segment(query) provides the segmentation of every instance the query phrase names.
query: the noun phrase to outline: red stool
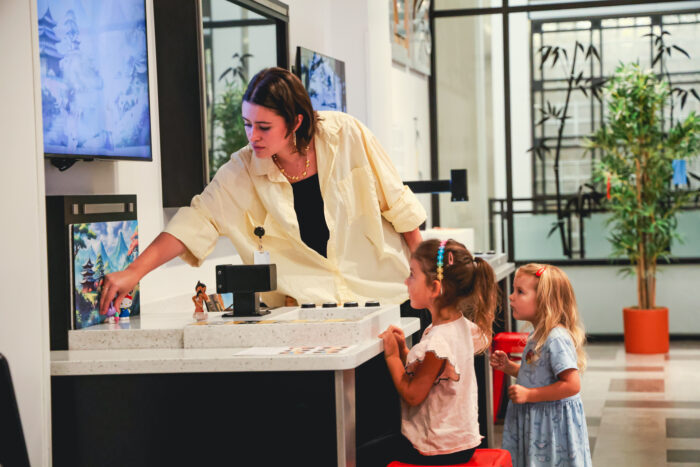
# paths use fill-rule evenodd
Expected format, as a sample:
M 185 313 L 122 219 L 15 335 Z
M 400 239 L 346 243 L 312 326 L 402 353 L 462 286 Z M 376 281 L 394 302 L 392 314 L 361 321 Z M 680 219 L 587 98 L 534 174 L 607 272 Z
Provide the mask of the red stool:
M 510 332 L 503 332 L 495 335 L 493 339 L 493 350 L 503 350 L 512 360 L 519 361 L 521 357 L 513 355 L 522 353 L 526 344 L 528 333 Z M 502 400 L 505 373 L 494 369 L 493 374 L 493 398 L 494 422 L 496 422 Z
M 456 464 L 452 466 L 444 466 L 447 467 L 512 467 L 512 463 L 510 454 L 507 450 L 499 449 L 476 449 L 470 461 L 466 463 Z M 386 467 L 419 467 L 412 464 L 408 464 L 397 461 L 393 461 Z

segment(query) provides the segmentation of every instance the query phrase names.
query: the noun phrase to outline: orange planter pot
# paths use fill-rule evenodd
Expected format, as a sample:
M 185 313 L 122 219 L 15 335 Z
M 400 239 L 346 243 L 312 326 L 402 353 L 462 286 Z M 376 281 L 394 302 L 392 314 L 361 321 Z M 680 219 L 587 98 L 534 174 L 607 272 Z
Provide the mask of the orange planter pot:
M 627 353 L 651 354 L 666 353 L 669 351 L 669 331 L 668 308 L 662 307 L 654 309 L 624 308 L 623 311 L 624 333 L 625 347 Z

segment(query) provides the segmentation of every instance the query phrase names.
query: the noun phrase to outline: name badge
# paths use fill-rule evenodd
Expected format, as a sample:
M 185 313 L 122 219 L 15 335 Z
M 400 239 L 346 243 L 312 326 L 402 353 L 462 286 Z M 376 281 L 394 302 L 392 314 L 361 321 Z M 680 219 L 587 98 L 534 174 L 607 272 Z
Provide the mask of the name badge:
M 261 264 L 270 264 L 270 255 L 268 251 L 255 251 L 254 254 L 254 264 L 258 265 Z

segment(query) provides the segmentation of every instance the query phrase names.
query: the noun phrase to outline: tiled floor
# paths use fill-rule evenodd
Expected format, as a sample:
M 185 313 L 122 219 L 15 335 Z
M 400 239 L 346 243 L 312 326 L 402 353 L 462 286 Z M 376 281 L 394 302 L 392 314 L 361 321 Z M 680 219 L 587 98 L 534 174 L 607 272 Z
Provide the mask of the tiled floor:
M 582 396 L 586 413 L 594 466 L 633 466 L 638 467 L 679 466 L 700 466 L 700 342 L 672 341 L 669 355 L 643 355 L 625 354 L 623 343 L 589 344 L 586 349 L 589 357 L 587 371 L 583 374 L 582 387 Z M 496 427 L 498 438 L 503 430 L 501 425 Z

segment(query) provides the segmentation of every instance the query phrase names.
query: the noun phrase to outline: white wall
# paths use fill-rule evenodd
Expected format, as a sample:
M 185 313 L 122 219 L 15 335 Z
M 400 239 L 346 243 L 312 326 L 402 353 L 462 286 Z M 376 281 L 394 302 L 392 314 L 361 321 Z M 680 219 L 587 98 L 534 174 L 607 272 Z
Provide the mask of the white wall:
M 9 360 L 31 465 L 48 465 L 50 458 L 50 385 L 49 377 L 48 308 L 43 170 L 43 151 L 40 132 L 40 97 L 34 84 L 39 74 L 38 54 L 36 50 L 37 32 L 37 20 L 35 3 L 27 0 L 5 0 L 0 3 L 0 60 L 3 70 L 0 91 L 0 140 L 2 144 L 0 183 L 4 227 L 0 234 L 0 243 L 4 246 L 2 267 L 0 271 L 0 292 L 5 299 L 5 304 L 0 310 L 0 351 Z
M 619 275 L 620 268 L 615 266 L 568 266 L 562 268 L 569 277 L 574 287 L 579 308 L 587 333 L 596 334 L 623 334 L 622 311 L 624 307 L 637 306 L 636 277 L 623 277 Z M 700 330 L 697 317 L 700 312 L 696 289 L 700 281 L 700 268 L 696 265 L 682 265 L 664 266 L 660 265 L 657 275 L 657 306 L 669 307 L 669 332 L 676 335 L 691 334 L 697 335 Z

